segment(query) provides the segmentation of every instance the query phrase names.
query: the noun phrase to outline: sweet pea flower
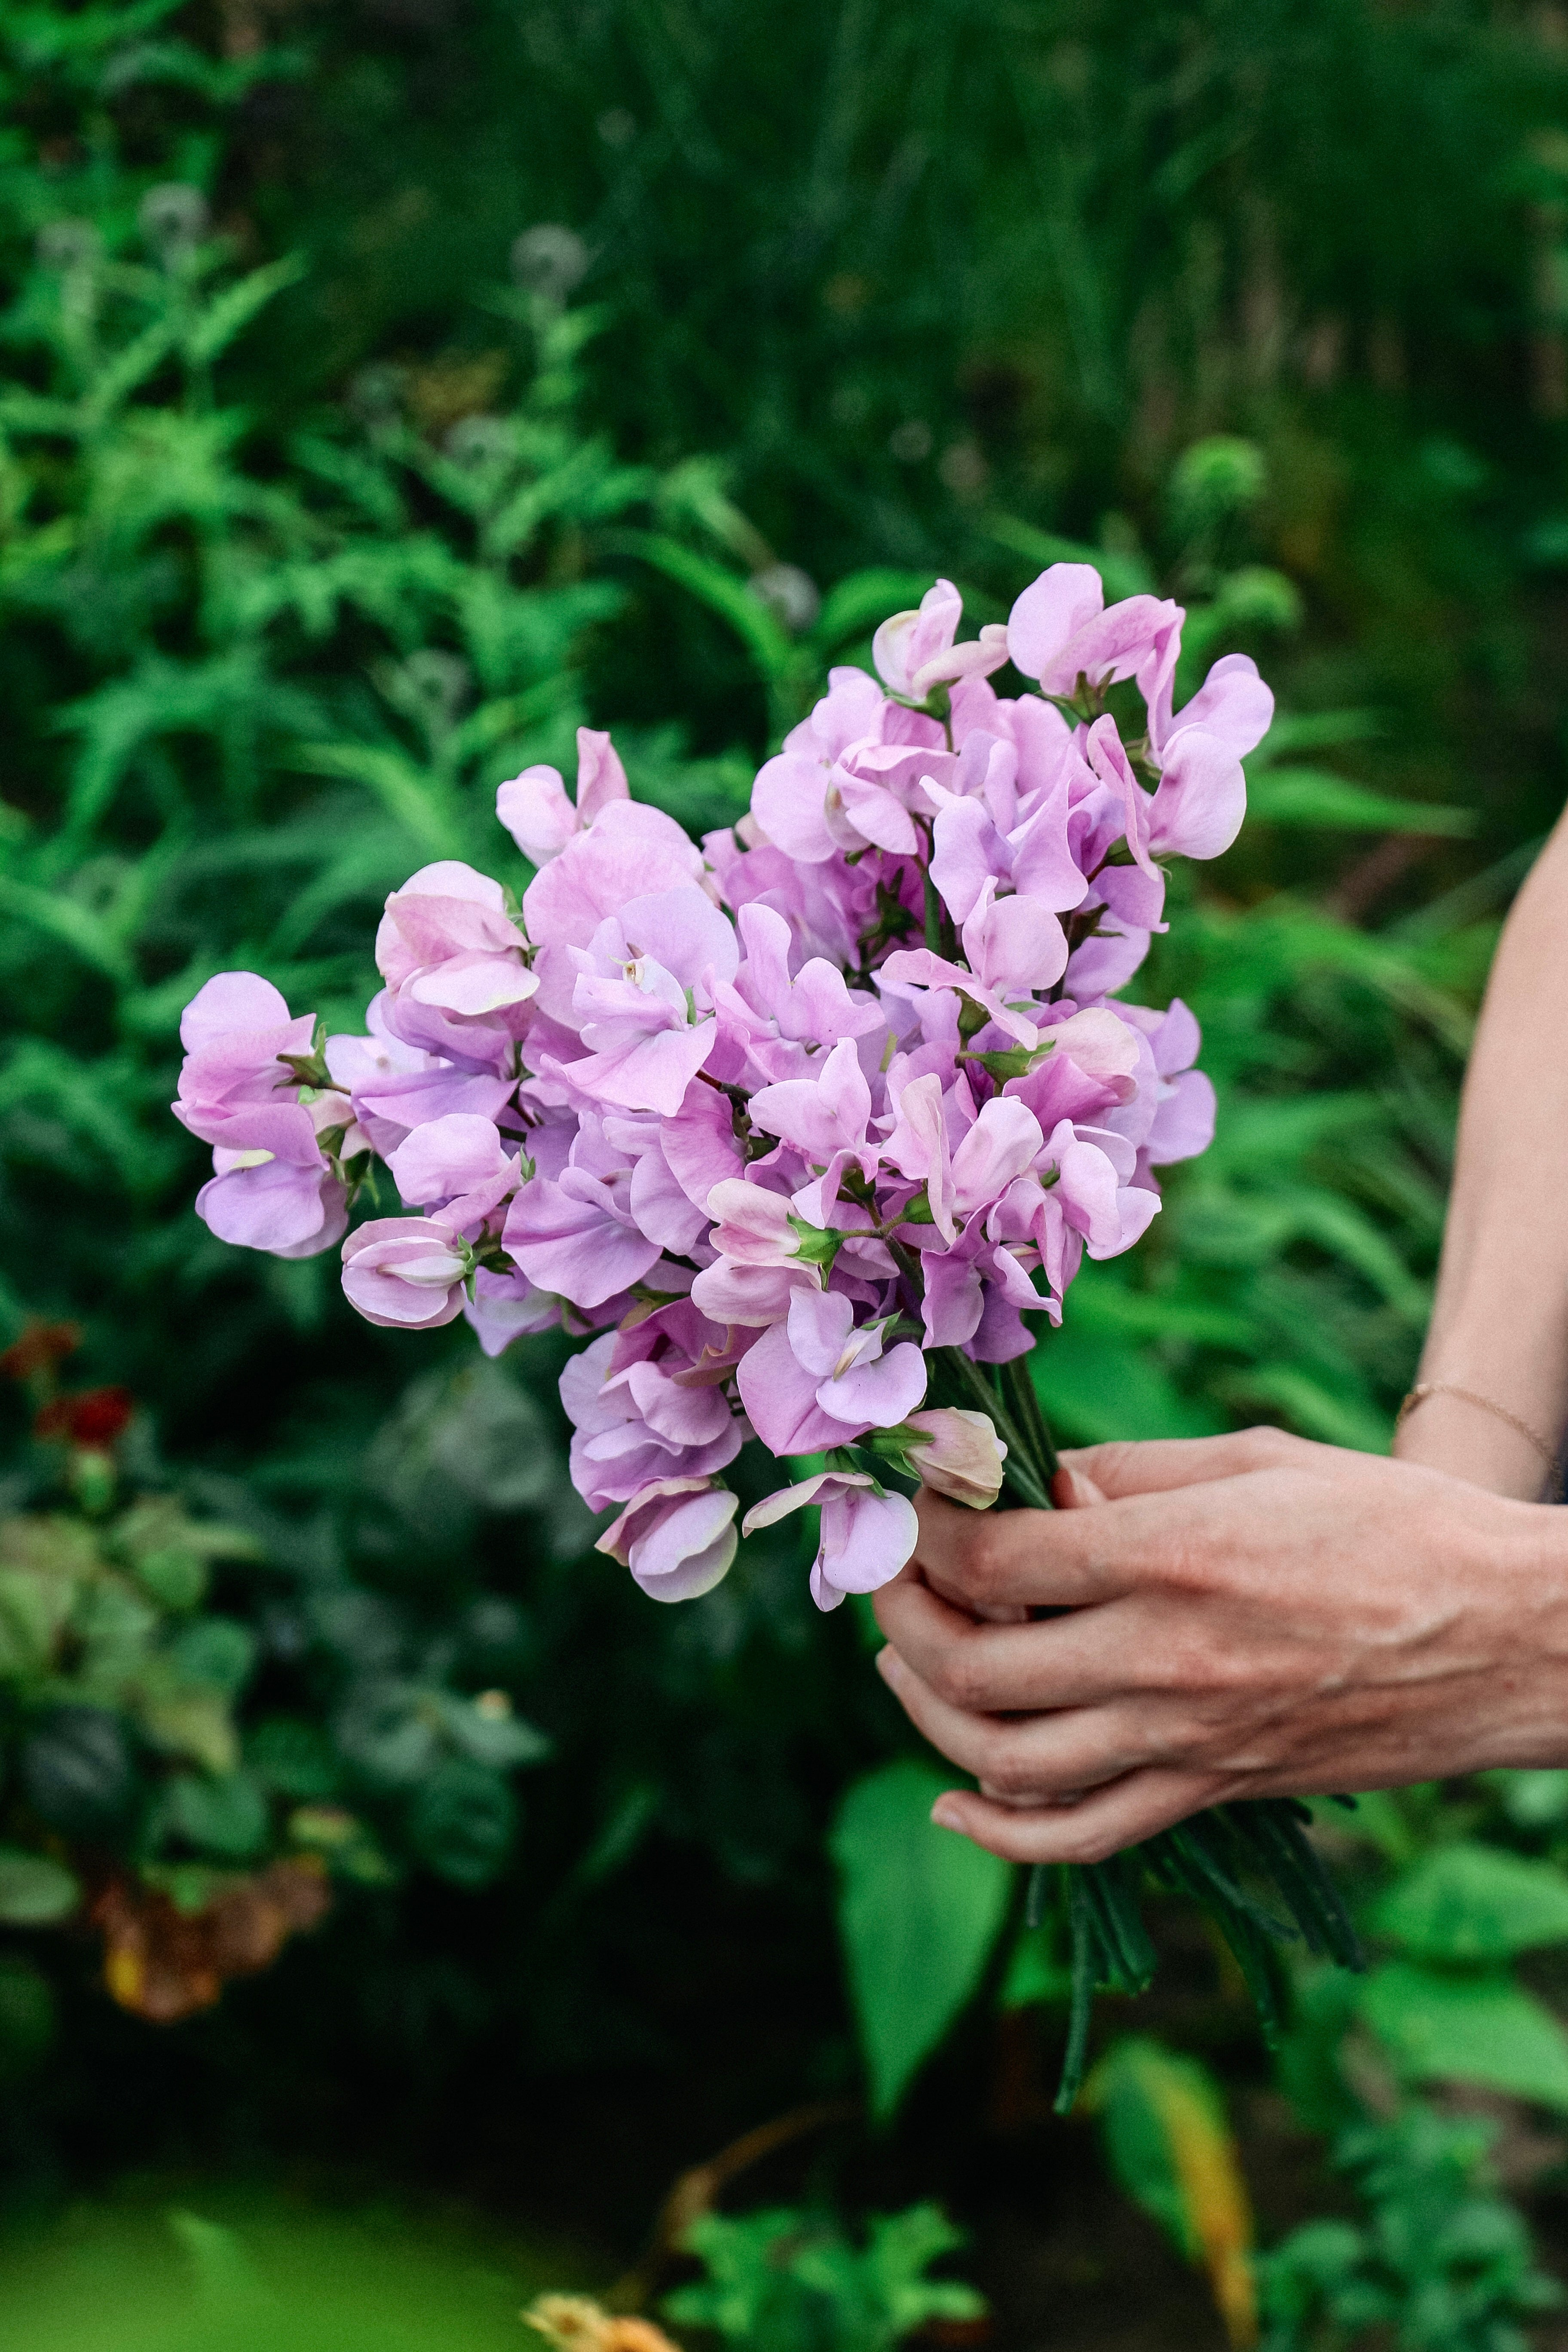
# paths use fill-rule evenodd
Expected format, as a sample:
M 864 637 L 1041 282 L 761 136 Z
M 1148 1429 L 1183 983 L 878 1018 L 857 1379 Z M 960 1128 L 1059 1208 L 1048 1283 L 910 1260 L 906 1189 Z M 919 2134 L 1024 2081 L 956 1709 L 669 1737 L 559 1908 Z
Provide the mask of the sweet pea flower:
M 538 991 L 538 979 L 526 964 L 521 930 L 507 912 L 501 886 L 458 860 L 426 866 L 388 898 L 376 940 L 376 962 L 387 985 L 385 1024 L 403 1042 L 479 1066 L 494 1066 L 528 1026 L 523 1009 Z
M 890 1426 L 903 1418 L 924 1393 L 927 1376 L 921 1349 L 906 1340 L 885 1349 L 889 1318 L 856 1326 L 852 1302 L 840 1293 L 801 1290 L 791 1300 L 786 1328 L 793 1355 L 806 1374 L 816 1380 L 816 1401 L 825 1413 L 857 1427 Z
M 195 1212 L 220 1240 L 291 1259 L 317 1254 L 339 1241 L 347 1224 L 346 1193 L 319 1141 L 320 1133 L 352 1119 L 352 1107 L 342 1097 L 319 1096 L 310 1106 L 300 1101 L 300 1083 L 289 1057 L 309 1058 L 315 1030 L 314 1015 L 290 1019 L 285 999 L 270 983 L 252 973 L 223 973 L 208 982 L 186 1008 L 180 1027 L 185 1052 L 174 1113 L 190 1131 L 213 1146 L 214 1176 L 196 1194 Z
M 712 1388 L 686 1391 L 685 1396 L 710 1402 L 704 1418 L 695 1422 L 668 1393 L 677 1378 L 670 1372 L 634 1391 L 629 1381 L 611 1375 L 618 1335 L 610 1331 L 570 1360 L 558 1382 L 563 1404 L 575 1429 L 569 1454 L 573 1484 L 592 1510 L 626 1503 L 651 1484 L 671 1475 L 706 1478 L 727 1466 L 741 1448 L 744 1424 L 724 1406 L 721 1392 Z M 693 1426 L 713 1433 L 690 1439 L 683 1433 Z M 650 1421 L 639 1402 L 639 1393 L 656 1416 Z M 722 1424 L 711 1400 L 722 1410 Z
M 492 1121 L 470 1114 L 454 1113 L 418 1127 L 388 1156 L 387 1165 L 403 1200 L 427 1210 L 441 1209 L 454 1229 L 474 1239 L 486 1220 L 516 1189 L 521 1178 L 519 1157 L 507 1152 Z
M 567 798 L 560 772 L 547 764 L 532 766 L 498 787 L 497 816 L 525 857 L 541 868 L 560 854 L 574 835 L 591 828 L 598 816 L 613 803 L 629 801 L 629 789 L 623 763 L 614 750 L 608 733 L 580 727 L 576 732 L 578 764 L 575 804 Z
M 910 1414 L 906 1427 L 920 1433 L 921 1442 L 909 1447 L 909 1463 L 927 1488 L 974 1509 L 985 1509 L 994 1503 L 1001 1490 L 1006 1450 L 988 1415 L 976 1411 L 944 1406 Z
M 256 1116 L 293 1110 L 300 1082 L 287 1057 L 310 1057 L 316 1026 L 313 1014 L 291 1018 L 281 992 L 256 973 L 226 971 L 208 981 L 184 1011 L 180 1033 L 185 1051 L 174 1112 L 189 1130 L 209 1143 L 231 1143 L 239 1149 L 236 1121 L 253 1122 Z
M 637 1222 L 631 1202 L 632 1167 L 608 1146 L 602 1133 L 584 1128 L 572 1147 L 573 1157 L 553 1181 L 542 1175 L 522 1185 L 511 1202 L 502 1233 L 503 1247 L 518 1268 L 534 1285 L 586 1310 L 595 1309 L 641 1280 L 659 1260 L 663 1244 L 645 1234 Z
M 979 639 L 961 646 L 953 642 L 962 610 L 962 597 L 952 583 L 940 579 L 925 595 L 919 609 L 897 614 L 879 626 L 873 640 L 873 661 L 878 673 L 891 692 L 915 704 L 925 701 L 935 688 L 967 677 L 986 675 L 1002 667 L 1008 657 L 1007 629 L 995 624 L 983 627 Z
M 595 1547 L 626 1566 L 645 1593 L 661 1602 L 697 1598 L 713 1589 L 728 1571 L 738 1548 L 738 1532 L 732 1524 L 739 1498 L 709 1478 L 674 1477 L 654 1481 L 637 1494 Z
M 500 1356 L 517 1337 L 553 1328 L 562 1321 L 561 1300 L 530 1283 L 524 1275 L 478 1266 L 471 1278 L 471 1294 L 464 1299 L 462 1314 L 476 1333 L 482 1352 L 491 1359 Z
M 384 1025 L 387 997 L 384 991 L 366 1010 L 367 1035 L 336 1034 L 326 1039 L 322 1055 L 335 1086 L 349 1098 L 355 1125 L 372 1150 L 385 1159 L 415 1128 L 458 1111 L 493 1121 L 516 1089 L 512 1076 L 466 1068 L 394 1035 Z
M 453 1321 L 462 1310 L 473 1255 L 461 1237 L 440 1220 L 416 1217 L 371 1220 L 349 1234 L 342 1245 L 342 1287 L 352 1305 L 369 1322 L 388 1328 L 431 1329 Z
M 348 1215 L 345 1190 L 317 1150 L 313 1161 L 302 1163 L 262 1151 L 226 1150 L 217 1147 L 214 1151 L 215 1176 L 198 1191 L 194 1207 L 218 1240 L 291 1260 L 317 1255 L 335 1244 L 346 1229 Z
M 870 1034 L 885 1026 L 881 1010 L 873 997 L 853 997 L 840 971 L 819 955 L 807 959 L 793 977 L 790 969 L 793 940 L 789 924 L 773 907 L 754 902 L 740 908 L 736 924 L 744 954 L 731 987 L 720 984 L 720 1007 L 736 1011 L 752 1053 L 760 1036 L 829 1048 L 846 1038 Z M 778 1076 L 792 1075 L 801 1056 L 794 1056 Z
M 823 1058 L 816 1077 L 779 1082 L 756 1090 L 747 1107 L 752 1125 L 793 1146 L 814 1166 L 825 1166 L 841 1152 L 856 1157 L 868 1177 L 875 1168 L 877 1155 L 866 1140 L 873 1097 L 852 1038 L 844 1038 Z
M 1174 998 L 1163 1016 L 1128 1005 L 1122 1013 L 1147 1035 L 1158 1080 L 1155 1108 L 1140 1157 L 1149 1169 L 1172 1164 L 1202 1154 L 1213 1140 L 1215 1120 L 1215 1098 L 1212 1080 L 1193 1066 L 1202 1042 L 1197 1020 L 1182 1001 Z
M 1096 773 L 1110 791 L 1121 794 L 1125 815 L 1124 836 L 1140 868 L 1153 880 L 1152 854 L 1161 852 L 1206 859 L 1220 856 L 1236 838 L 1246 813 L 1246 784 L 1240 760 L 1220 739 L 1196 728 L 1184 729 L 1173 737 L 1158 786 L 1151 797 L 1134 777 L 1113 719 L 1108 714 L 1096 720 L 1088 732 L 1085 751 Z
M 958 762 L 952 754 L 931 743 L 868 740 L 847 748 L 833 769 L 824 806 L 824 822 L 836 845 L 844 852 L 859 853 L 873 845 L 895 856 L 917 856 L 923 838 L 913 818 L 932 819 L 941 802 L 940 795 L 957 781 Z M 934 730 L 932 722 L 917 719 L 912 723 Z
M 836 844 L 824 818 L 830 776 L 842 753 L 853 743 L 879 735 L 884 698 L 875 680 L 858 668 L 839 667 L 829 671 L 828 690 L 806 719 L 790 731 L 780 752 L 764 763 L 753 783 L 752 809 L 767 842 L 789 859 L 810 865 L 824 864 L 835 856 Z
M 972 914 L 988 880 L 995 887 L 1005 887 L 1055 914 L 1081 905 L 1089 886 L 1072 854 L 1068 833 L 1068 798 L 1064 776 L 1061 788 L 1009 831 L 1004 831 L 980 800 L 954 798 L 942 805 L 935 818 L 931 876 L 954 920 L 962 925 Z
M 550 1064 L 574 1091 L 600 1103 L 674 1117 L 717 1040 L 717 1021 L 700 1016 L 701 1006 L 711 1007 L 714 982 L 732 980 L 740 957 L 733 927 L 698 887 L 687 886 L 636 899 L 599 925 L 586 950 L 576 951 L 579 969 L 572 1003 L 587 1052 L 581 1059 Z
M 799 1509 L 816 1505 L 820 1510 L 820 1546 L 811 1571 L 810 1591 L 817 1607 L 826 1612 L 838 1607 L 847 1593 L 871 1592 L 893 1579 L 913 1554 L 920 1528 L 912 1504 L 901 1495 L 886 1492 L 867 1474 L 829 1470 L 777 1491 L 749 1510 L 742 1529 L 748 1536 Z
M 631 901 L 701 881 L 703 856 L 673 818 L 658 809 L 637 802 L 613 800 L 602 806 L 591 829 L 575 835 L 535 877 L 523 896 L 522 909 L 527 936 L 543 951 L 587 946 L 601 924 Z M 558 958 L 554 969 L 569 976 L 563 1003 L 570 1007 L 570 980 L 576 972 L 569 959 Z
M 853 1301 L 841 1292 L 827 1293 L 802 1285 L 791 1295 L 786 1318 L 765 1331 L 740 1364 L 737 1384 L 750 1421 L 769 1449 L 777 1455 L 816 1451 L 848 1442 L 869 1427 L 892 1427 L 920 1404 L 926 1391 L 927 1371 L 921 1349 L 906 1340 L 887 1348 L 888 1318 L 855 1325 Z
M 1184 608 L 1152 595 L 1135 595 L 1106 609 L 1101 574 L 1091 565 L 1059 563 L 1047 568 L 1015 602 L 1005 628 L 1009 656 L 1023 674 L 1038 679 L 1045 695 L 1073 697 L 1082 676 L 1095 690 L 1136 674 L 1147 702 L 1166 691 L 1179 650 Z

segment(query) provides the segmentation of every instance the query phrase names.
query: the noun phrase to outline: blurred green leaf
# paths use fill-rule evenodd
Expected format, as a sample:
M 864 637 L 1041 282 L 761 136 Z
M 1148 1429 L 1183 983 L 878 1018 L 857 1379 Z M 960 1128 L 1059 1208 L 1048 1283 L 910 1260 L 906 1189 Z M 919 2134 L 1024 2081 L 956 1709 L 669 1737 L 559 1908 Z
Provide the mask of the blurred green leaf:
M 50 1925 L 68 1917 L 81 1903 L 81 1887 L 73 1874 L 58 1861 L 15 1847 L 0 1847 L 0 1922 L 14 1926 Z M 5 1992 L 4 1981 L 0 1979 L 0 1996 Z
M 1468 2081 L 1568 2113 L 1568 2032 L 1549 2011 L 1506 1975 L 1482 1972 L 1448 1974 L 1399 1960 L 1375 1969 L 1366 1981 L 1360 2002 L 1361 2013 L 1386 2046 L 1401 2072 L 1412 2079 Z
M 829 1843 L 840 1876 L 839 1922 L 852 1998 L 871 2084 L 873 2112 L 881 2119 L 890 2115 L 910 2081 L 976 1990 L 1005 1914 L 1012 1877 L 1008 1864 L 930 1821 L 931 1804 L 953 1780 L 927 1763 L 908 1759 L 889 1764 L 853 1784 L 839 1808 Z
M 1323 769 L 1269 766 L 1247 782 L 1248 814 L 1255 822 L 1290 825 L 1337 827 L 1346 830 L 1421 834 L 1436 836 L 1465 837 L 1477 831 L 1476 814 L 1465 808 L 1418 803 L 1376 793 Z
M 1536 1947 L 1568 1941 L 1568 1874 L 1553 1865 L 1469 1842 L 1444 1847 L 1426 1856 L 1380 1896 L 1369 1918 L 1374 1932 L 1402 1945 L 1418 1958 L 1441 1961 L 1493 1961 Z

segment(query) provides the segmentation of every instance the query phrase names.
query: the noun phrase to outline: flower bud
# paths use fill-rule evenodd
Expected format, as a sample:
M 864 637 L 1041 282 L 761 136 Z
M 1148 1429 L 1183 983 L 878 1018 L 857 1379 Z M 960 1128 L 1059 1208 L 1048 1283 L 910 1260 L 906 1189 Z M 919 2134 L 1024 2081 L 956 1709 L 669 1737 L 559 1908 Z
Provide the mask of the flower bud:
M 349 1234 L 342 1246 L 342 1287 L 352 1305 L 367 1320 L 385 1328 L 433 1329 L 456 1318 L 463 1307 L 466 1280 L 473 1267 L 473 1253 L 464 1239 L 438 1219 L 398 1218 L 370 1221 Z
M 1007 1451 L 986 1413 L 958 1408 L 938 1408 L 910 1413 L 903 1426 L 918 1435 L 908 1450 L 908 1460 L 922 1484 L 939 1494 L 974 1509 L 986 1509 L 995 1503 L 1003 1482 L 1003 1464 Z

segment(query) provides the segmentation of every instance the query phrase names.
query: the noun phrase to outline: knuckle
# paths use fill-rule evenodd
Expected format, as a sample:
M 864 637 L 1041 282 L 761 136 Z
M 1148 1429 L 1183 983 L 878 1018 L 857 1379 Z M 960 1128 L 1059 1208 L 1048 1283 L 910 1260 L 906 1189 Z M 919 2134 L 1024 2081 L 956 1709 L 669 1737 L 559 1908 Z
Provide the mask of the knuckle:
M 994 1530 L 982 1519 L 970 1516 L 950 1539 L 944 1572 L 972 1599 L 983 1601 L 990 1598 L 999 1582 L 1001 1563 L 1000 1549 Z
M 1134 1442 L 1111 1440 L 1100 1443 L 1074 1458 L 1087 1475 L 1103 1488 L 1115 1492 L 1134 1468 L 1137 1450 Z
M 999 1747 L 986 1761 L 984 1778 L 987 1787 L 1002 1799 L 1011 1801 L 1034 1798 L 1039 1791 L 1039 1774 L 1028 1760 L 1009 1743 Z
M 939 1697 L 963 1713 L 985 1712 L 981 1666 L 969 1642 L 962 1639 L 950 1646 L 933 1664 L 930 1680 Z
M 1306 1442 L 1289 1432 L 1273 1425 L 1259 1424 L 1240 1433 L 1239 1441 L 1247 1468 L 1264 1469 L 1289 1466 L 1299 1460 L 1307 1448 Z

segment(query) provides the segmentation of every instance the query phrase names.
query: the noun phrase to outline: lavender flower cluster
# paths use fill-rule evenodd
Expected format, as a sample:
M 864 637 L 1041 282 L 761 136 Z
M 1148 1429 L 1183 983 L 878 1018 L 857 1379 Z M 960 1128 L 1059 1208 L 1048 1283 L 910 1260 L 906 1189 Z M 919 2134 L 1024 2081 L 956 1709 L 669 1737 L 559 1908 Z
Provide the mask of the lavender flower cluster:
M 876 676 L 847 667 L 756 777 L 750 815 L 697 845 L 667 814 L 633 801 L 608 735 L 580 730 L 575 802 L 554 769 L 534 766 L 500 787 L 497 815 L 537 872 L 518 904 L 498 881 L 453 860 L 426 866 L 386 900 L 365 1035 L 327 1036 L 254 973 L 218 974 L 186 1008 L 176 1116 L 215 1150 L 197 1211 L 223 1240 L 294 1258 L 341 1244 L 346 1296 L 373 1324 L 425 1330 L 466 1315 L 488 1353 L 553 1324 L 590 1339 L 562 1376 L 574 1484 L 593 1510 L 620 1509 L 601 1544 L 659 1600 L 710 1590 L 735 1556 L 737 1500 L 723 1475 L 751 1434 L 777 1457 L 828 1454 L 829 1467 L 769 1496 L 744 1521 L 747 1531 L 809 1503 L 822 1510 L 812 1593 L 825 1610 L 897 1574 L 916 1540 L 913 1506 L 878 1474 L 886 1465 L 980 1508 L 999 1494 L 1004 1448 L 984 1412 L 925 1403 L 931 1349 L 999 1365 L 1032 1347 L 1031 1314 L 1055 1321 L 1084 1254 L 1108 1259 L 1137 1242 L 1161 1204 L 1155 1171 L 1205 1149 L 1215 1117 L 1194 1017 L 1178 1001 L 1163 1013 L 1118 1000 L 1163 921 L 1163 856 L 1215 856 L 1234 840 L 1245 809 L 1241 760 L 1268 728 L 1273 699 L 1247 657 L 1226 656 L 1179 713 L 1172 709 L 1183 609 L 1146 594 L 1106 607 L 1092 567 L 1053 565 L 977 640 L 956 642 L 962 600 L 946 581 L 876 633 Z M 349 1224 L 349 1205 L 379 1159 L 412 1213 Z M 1124 739 L 1106 696 L 1130 678 L 1143 700 L 1144 732 Z M 1001 698 L 989 681 L 1008 662 L 1040 689 Z

